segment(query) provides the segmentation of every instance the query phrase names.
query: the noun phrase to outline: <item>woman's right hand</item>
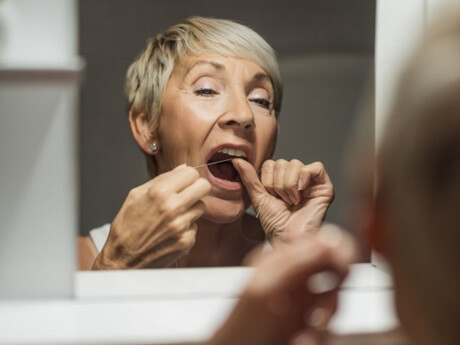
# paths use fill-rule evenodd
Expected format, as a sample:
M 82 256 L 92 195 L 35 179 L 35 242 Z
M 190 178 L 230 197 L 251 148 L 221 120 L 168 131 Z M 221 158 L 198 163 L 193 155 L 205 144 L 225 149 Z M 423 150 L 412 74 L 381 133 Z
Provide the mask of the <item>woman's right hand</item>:
M 131 190 L 111 225 L 109 236 L 105 245 L 94 262 L 93 269 L 117 269 L 167 267 L 174 263 L 178 258 L 188 253 L 194 244 L 197 228 L 196 221 L 204 214 L 204 205 L 201 199 L 211 191 L 211 185 L 207 180 L 200 177 L 196 169 L 184 165 L 180 165 L 174 169 L 158 176 L 146 183 Z

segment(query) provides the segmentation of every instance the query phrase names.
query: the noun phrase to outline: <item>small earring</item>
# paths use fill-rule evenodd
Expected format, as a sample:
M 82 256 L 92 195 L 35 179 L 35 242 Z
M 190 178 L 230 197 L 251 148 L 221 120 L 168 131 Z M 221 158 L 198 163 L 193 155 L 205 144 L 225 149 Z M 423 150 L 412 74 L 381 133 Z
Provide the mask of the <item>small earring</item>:
M 155 154 L 159 151 L 159 147 L 158 146 L 154 141 L 150 146 L 151 151 Z

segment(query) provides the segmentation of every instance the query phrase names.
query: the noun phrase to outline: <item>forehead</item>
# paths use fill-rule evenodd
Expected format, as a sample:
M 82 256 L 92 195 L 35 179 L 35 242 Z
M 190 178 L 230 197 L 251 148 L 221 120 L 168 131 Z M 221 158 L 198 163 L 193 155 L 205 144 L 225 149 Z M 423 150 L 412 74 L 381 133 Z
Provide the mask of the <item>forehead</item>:
M 256 63 L 249 59 L 241 57 L 229 56 L 213 53 L 201 53 L 203 54 L 187 55 L 176 62 L 176 65 L 173 73 L 184 77 L 196 69 L 201 68 L 205 68 L 212 69 L 219 73 L 226 74 L 224 73 L 235 72 L 235 70 L 240 70 L 243 72 L 251 74 L 262 74 L 269 75 Z

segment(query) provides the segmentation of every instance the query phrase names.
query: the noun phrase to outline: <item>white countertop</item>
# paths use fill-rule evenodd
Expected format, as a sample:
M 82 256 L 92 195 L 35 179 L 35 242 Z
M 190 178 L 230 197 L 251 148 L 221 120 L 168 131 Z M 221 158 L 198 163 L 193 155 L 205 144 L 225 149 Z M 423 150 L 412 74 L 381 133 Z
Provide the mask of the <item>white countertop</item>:
M 195 343 L 207 339 L 227 316 L 251 273 L 251 269 L 244 268 L 183 269 L 97 272 L 77 272 L 76 277 L 76 298 L 65 300 L 0 301 L 0 344 L 172 344 Z M 339 310 L 331 325 L 331 331 L 340 334 L 387 331 L 397 325 L 392 305 L 392 290 L 390 276 L 368 264 L 359 264 L 354 266 L 339 295 Z

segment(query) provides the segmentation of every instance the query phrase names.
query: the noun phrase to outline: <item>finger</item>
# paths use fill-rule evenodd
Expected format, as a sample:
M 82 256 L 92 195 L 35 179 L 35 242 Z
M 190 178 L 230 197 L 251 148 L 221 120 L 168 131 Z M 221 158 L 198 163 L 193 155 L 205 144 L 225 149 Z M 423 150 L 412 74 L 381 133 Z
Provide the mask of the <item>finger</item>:
M 196 233 L 197 233 L 196 229 L 197 229 L 196 225 L 192 225 L 190 229 L 190 230 L 184 232 L 179 239 L 178 243 L 179 247 L 179 249 L 183 251 L 185 255 L 187 255 L 196 243 Z
M 323 164 L 319 162 L 314 163 L 303 166 L 300 170 L 299 177 L 299 183 L 298 190 L 305 190 L 308 186 L 314 182 L 319 184 L 324 183 L 331 183 L 330 179 L 325 169 Z
M 188 227 L 191 229 L 195 229 L 195 231 L 197 230 L 197 226 L 195 223 L 198 219 L 202 217 L 205 212 L 205 205 L 202 201 L 198 201 L 195 205 L 190 208 L 183 216 L 186 220 L 188 220 L 191 225 Z
M 299 334 L 303 333 L 312 336 L 320 344 L 324 344 L 324 339 L 329 335 L 328 328 L 331 320 L 337 310 L 338 302 L 338 290 L 334 294 L 330 294 L 325 298 L 322 297 L 314 299 L 310 306 L 309 310 L 304 314 L 304 329 Z
M 304 166 L 302 162 L 298 160 L 292 160 L 289 162 L 289 166 L 285 174 L 284 180 L 284 184 L 286 187 L 286 191 L 293 202 L 296 206 L 300 202 L 301 198 L 300 199 L 300 194 L 298 189 L 299 177 L 300 168 Z
M 303 301 L 299 301 L 299 303 L 305 303 L 306 309 L 304 316 L 304 322 L 305 326 L 314 328 L 318 330 L 326 330 L 332 318 L 338 307 L 338 300 L 339 288 L 332 291 L 319 295 L 315 295 L 308 300 Z
M 337 309 L 339 288 L 321 295 L 305 293 L 302 294 L 300 290 L 299 293 L 296 297 L 296 306 L 301 313 L 299 315 L 300 318 L 298 323 L 302 330 L 298 333 L 306 332 L 309 333 L 311 332 L 320 338 L 326 334 L 331 319 Z
M 248 162 L 242 159 L 233 159 L 232 162 L 233 165 L 239 174 L 240 178 L 248 193 L 252 203 L 254 207 L 258 206 L 260 198 L 264 196 L 267 192 L 258 177 L 257 173 L 252 165 Z
M 275 195 L 274 186 L 273 173 L 275 162 L 272 160 L 268 160 L 263 163 L 261 170 L 261 181 L 263 185 L 268 192 L 273 195 Z
M 203 202 L 199 201 L 188 210 L 182 214 L 179 215 L 172 220 L 167 222 L 163 223 L 162 231 L 156 236 L 151 236 L 151 242 L 154 243 L 167 240 L 176 239 L 180 238 L 184 232 L 193 230 L 196 231 L 197 229 L 195 222 L 204 214 L 205 208 Z
M 180 205 L 186 209 L 190 208 L 193 205 L 198 201 L 202 199 L 204 196 L 208 195 L 211 190 L 211 185 L 208 180 L 203 178 L 199 178 L 190 185 L 184 189 L 178 194 L 178 198 L 180 201 Z
M 322 243 L 326 244 L 332 248 L 339 248 L 341 249 L 333 252 L 337 257 L 337 261 L 349 265 L 357 260 L 358 254 L 357 246 L 350 234 L 338 226 L 337 225 L 328 223 L 323 225 L 320 230 L 317 236 L 316 236 Z
M 275 163 L 273 171 L 273 175 L 274 189 L 275 193 L 286 203 L 291 206 L 292 202 L 287 193 L 285 189 L 284 180 L 285 174 L 288 166 L 288 162 L 285 160 L 277 160 Z
M 195 223 L 204 213 L 205 210 L 204 203 L 200 201 L 186 212 L 175 219 L 171 222 L 171 228 L 177 230 L 174 235 L 180 235 L 187 231 L 197 231 L 197 226 Z

